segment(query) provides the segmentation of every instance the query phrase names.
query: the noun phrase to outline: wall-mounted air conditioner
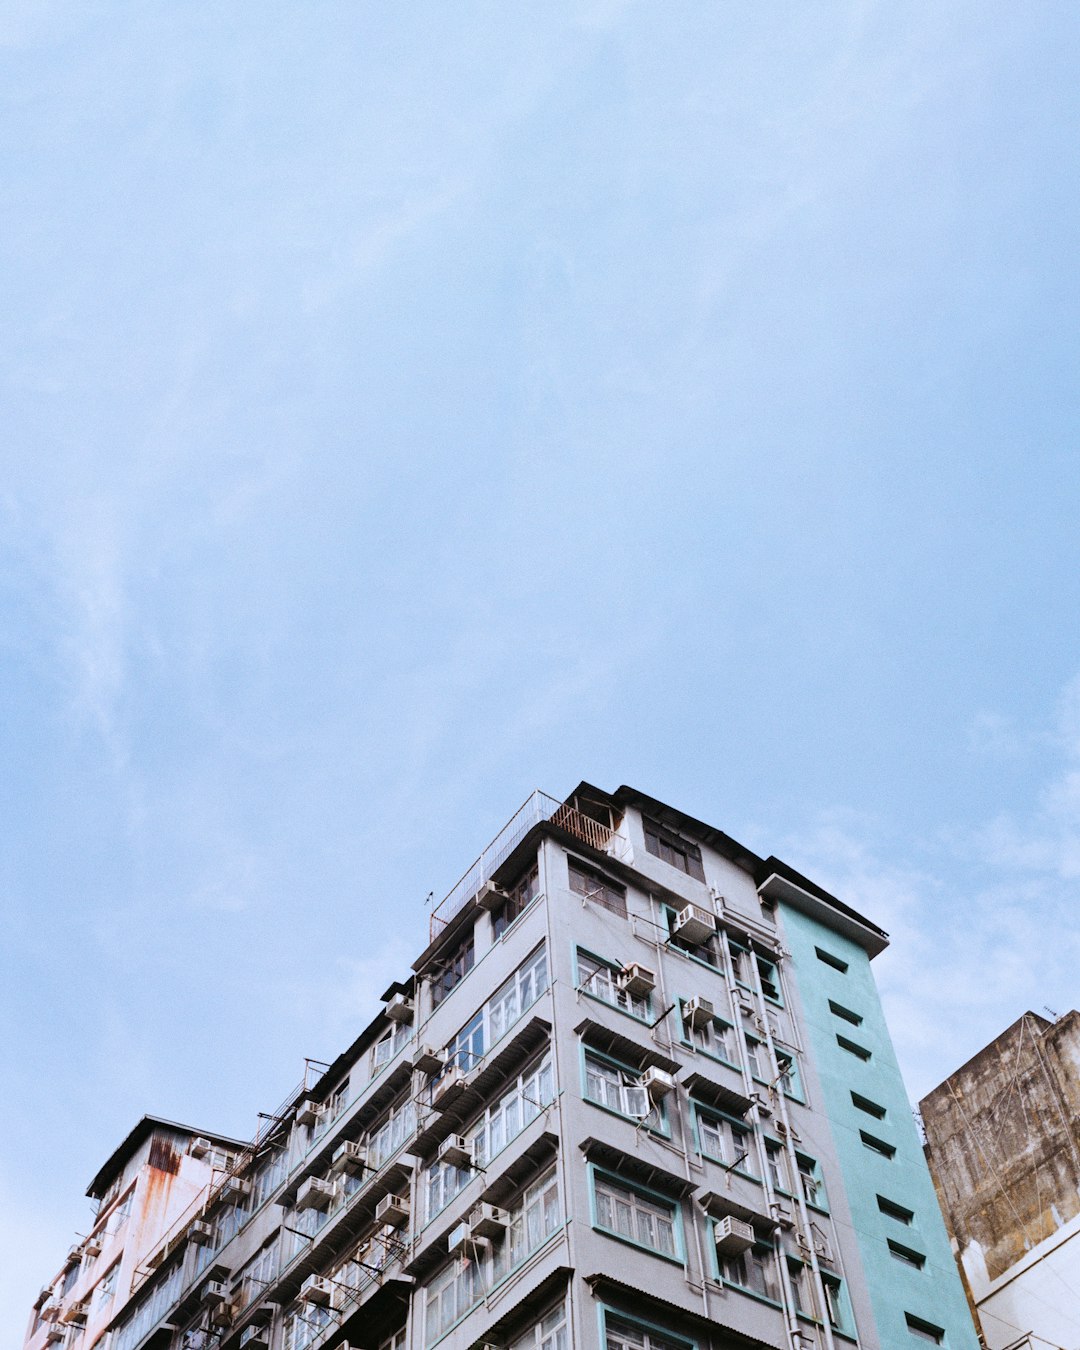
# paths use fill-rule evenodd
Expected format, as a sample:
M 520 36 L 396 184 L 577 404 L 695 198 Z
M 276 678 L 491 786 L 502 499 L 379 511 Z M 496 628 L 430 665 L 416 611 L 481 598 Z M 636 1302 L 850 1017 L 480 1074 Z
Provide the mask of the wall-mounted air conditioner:
M 468 1220 L 464 1220 L 453 1228 L 448 1237 L 448 1252 L 451 1257 L 465 1257 L 474 1258 L 478 1256 L 487 1245 L 486 1240 L 475 1236 L 470 1232 L 470 1225 Z
M 82 1325 L 86 1321 L 89 1309 L 89 1298 L 84 1298 L 65 1307 L 61 1315 L 61 1321 L 67 1325 Z
M 189 1145 L 188 1150 L 189 1154 L 196 1159 L 200 1159 L 205 1157 L 212 1152 L 213 1148 L 212 1142 L 209 1138 L 199 1136 L 192 1139 Z
M 718 1254 L 726 1256 L 740 1254 L 754 1245 L 756 1238 L 752 1225 L 731 1215 L 726 1215 L 715 1222 L 714 1233 L 715 1244 Z
M 654 991 L 656 982 L 654 972 L 637 962 L 632 962 L 624 966 L 617 976 L 618 987 L 632 997 L 646 997 Z
M 198 1245 L 210 1245 L 214 1239 L 214 1224 L 205 1220 L 195 1220 L 189 1226 L 187 1232 L 189 1240 Z
M 488 912 L 498 909 L 509 897 L 508 893 L 489 879 L 481 887 L 477 894 L 476 900 L 478 907 Z
M 365 1169 L 367 1158 L 367 1149 L 363 1144 L 352 1141 L 346 1141 L 339 1145 L 333 1154 L 330 1169 L 331 1173 L 340 1174 L 347 1172 L 358 1172 Z
M 446 1071 L 434 1084 L 432 1089 L 431 1104 L 436 1111 L 446 1111 L 460 1097 L 466 1086 L 467 1076 L 459 1065 L 455 1065 Z
M 698 996 L 688 1000 L 684 1005 L 683 1012 L 685 1021 L 693 1028 L 702 1028 L 711 1024 L 715 1018 L 715 1008 L 712 1001 L 702 996 Z
M 438 1162 L 458 1168 L 464 1168 L 473 1166 L 473 1154 L 472 1147 L 464 1136 L 456 1135 L 449 1135 L 439 1146 L 436 1157 Z
M 376 1222 L 396 1228 L 403 1226 L 409 1219 L 409 1198 L 393 1194 L 389 1194 L 380 1199 L 376 1207 L 375 1214 Z
M 57 1323 L 52 1323 L 47 1328 L 44 1339 L 44 1344 L 47 1346 L 56 1345 L 62 1343 L 66 1337 L 66 1333 Z
M 239 1350 L 269 1350 L 269 1328 L 251 1325 L 245 1328 L 240 1337 L 239 1344 Z
M 650 1101 L 654 1103 L 660 1101 L 675 1089 L 676 1084 L 674 1076 L 669 1072 L 658 1067 L 654 1066 L 647 1068 L 641 1078 L 641 1086 L 645 1089 Z
M 678 913 L 672 929 L 672 936 L 695 945 L 702 944 L 715 935 L 716 929 L 715 915 L 703 907 L 693 904 L 687 904 Z
M 411 1060 L 411 1067 L 416 1071 L 431 1075 L 440 1071 L 444 1067 L 446 1062 L 445 1057 L 430 1046 L 420 1046 Z
M 87 1257 L 96 1257 L 101 1254 L 104 1233 L 98 1233 L 92 1235 L 85 1240 L 84 1252 Z
M 327 1209 L 334 1199 L 334 1185 L 329 1181 L 315 1177 L 310 1177 L 299 1188 L 296 1199 L 295 1208 L 300 1211 L 308 1209 Z
M 496 1238 L 504 1233 L 509 1223 L 509 1215 L 505 1210 L 488 1203 L 481 1203 L 472 1210 L 468 1217 L 469 1232 L 472 1237 L 487 1238 Z
M 313 1127 L 318 1124 L 322 1116 L 323 1110 L 321 1105 L 310 1099 L 306 1099 L 297 1106 L 295 1119 L 298 1126 Z
M 220 1198 L 231 1203 L 238 1203 L 249 1196 L 251 1192 L 251 1184 L 248 1179 L 237 1176 L 228 1176 L 224 1180 L 218 1193 Z
M 297 1296 L 298 1301 L 327 1308 L 330 1305 L 334 1290 L 334 1284 L 325 1277 L 311 1274 L 303 1283 Z
M 199 1301 L 203 1306 L 211 1307 L 228 1302 L 228 1290 L 226 1285 L 223 1281 L 217 1280 L 208 1282 L 200 1292 Z
M 388 1017 L 392 1020 L 399 1023 L 411 1023 L 414 1015 L 414 1006 L 413 1001 L 401 993 L 396 993 L 388 1000 L 385 1010 Z

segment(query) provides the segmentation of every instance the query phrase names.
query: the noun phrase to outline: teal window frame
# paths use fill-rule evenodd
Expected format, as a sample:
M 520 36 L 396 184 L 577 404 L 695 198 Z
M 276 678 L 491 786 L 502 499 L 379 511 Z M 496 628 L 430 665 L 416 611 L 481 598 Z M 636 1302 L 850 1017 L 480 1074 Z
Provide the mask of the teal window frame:
M 692 1126 L 695 1148 L 700 1156 L 731 1170 L 735 1174 L 761 1185 L 761 1178 L 752 1172 L 734 1166 L 734 1161 L 716 1157 L 703 1149 L 698 1119 L 703 1115 L 717 1122 L 725 1122 L 735 1130 L 746 1136 L 746 1142 L 751 1146 L 747 1148 L 743 1163 L 748 1162 L 753 1156 L 752 1142 L 753 1132 L 744 1120 L 731 1114 L 693 1101 Z
M 580 957 L 584 957 L 600 966 L 608 969 L 614 975 L 623 969 L 619 964 L 575 943 L 573 955 L 574 981 L 575 989 L 583 995 L 611 1008 L 641 1025 L 650 1025 L 652 1018 L 652 995 L 646 995 L 642 1001 L 647 1005 L 645 1015 L 636 1014 L 630 1007 L 623 1007 L 616 1001 L 612 1001 L 593 991 L 590 985 L 586 985 L 580 969 Z
M 608 1318 L 615 1318 L 632 1327 L 641 1327 L 649 1337 L 654 1333 L 656 1337 L 681 1350 L 699 1350 L 699 1342 L 695 1339 L 678 1333 L 674 1333 L 664 1326 L 636 1315 L 630 1315 L 608 1304 L 600 1303 L 597 1312 L 600 1338 L 599 1343 L 602 1349 L 606 1350 L 608 1333 Z M 653 1350 L 652 1345 L 647 1345 L 645 1350 Z
M 588 1093 L 588 1070 L 587 1061 L 589 1057 L 602 1061 L 624 1074 L 641 1077 L 644 1071 L 580 1041 L 579 1046 L 579 1057 L 582 1099 L 586 1103 L 619 1119 L 630 1122 L 664 1138 L 670 1138 L 670 1124 L 667 1113 L 667 1105 L 665 1099 L 653 1104 L 650 1113 L 643 1117 L 625 1113 L 593 1098 Z M 658 1118 L 659 1124 L 650 1124 L 654 1117 Z
M 682 1205 L 680 1200 L 621 1176 L 617 1173 L 590 1163 L 588 1168 L 589 1174 L 590 1216 L 592 1229 L 597 1232 L 686 1270 L 687 1262 Z M 669 1207 L 672 1212 L 673 1238 L 676 1250 L 674 1256 L 600 1223 L 598 1213 L 596 1187 L 598 1179 L 609 1182 L 614 1186 L 656 1205 Z
M 702 1055 L 735 1070 L 739 1070 L 740 1066 L 735 1059 L 731 1059 L 699 1045 L 688 1034 L 683 1010 L 686 1003 L 691 1001 L 684 997 L 678 997 L 678 1011 L 681 1030 L 680 1043 Z M 736 1037 L 739 1029 L 731 1022 L 721 1016 L 714 1016 L 713 1023 L 719 1023 Z

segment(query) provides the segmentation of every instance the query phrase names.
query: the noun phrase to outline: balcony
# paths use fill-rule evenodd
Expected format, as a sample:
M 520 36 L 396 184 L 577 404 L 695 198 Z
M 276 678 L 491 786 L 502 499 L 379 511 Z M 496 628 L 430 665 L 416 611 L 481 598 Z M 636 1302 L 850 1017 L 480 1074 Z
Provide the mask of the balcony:
M 434 910 L 430 922 L 430 938 L 432 942 L 474 896 L 534 827 L 547 821 L 588 847 L 601 852 L 613 852 L 620 856 L 625 841 L 616 831 L 586 815 L 582 811 L 539 790 L 535 790 L 512 817 Z

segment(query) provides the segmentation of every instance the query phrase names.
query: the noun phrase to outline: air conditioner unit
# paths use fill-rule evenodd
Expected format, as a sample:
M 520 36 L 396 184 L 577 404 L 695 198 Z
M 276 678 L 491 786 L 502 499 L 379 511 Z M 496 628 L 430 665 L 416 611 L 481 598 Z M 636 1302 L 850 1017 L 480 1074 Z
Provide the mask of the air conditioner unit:
M 392 1020 L 399 1023 L 411 1023 L 414 1015 L 414 1002 L 401 993 L 397 993 L 387 1002 L 385 1010 L 388 1017 Z
M 655 988 L 655 973 L 637 962 L 633 962 L 624 966 L 617 977 L 619 988 L 632 997 L 645 997 L 652 993 Z
M 56 1303 L 51 1303 L 42 1308 L 39 1315 L 42 1321 L 48 1323 L 54 1323 L 58 1321 L 61 1311 L 61 1306 Z
M 466 1220 L 457 1225 L 450 1232 L 448 1239 L 448 1252 L 451 1257 L 475 1257 L 487 1246 L 486 1239 L 475 1237 L 470 1231 L 470 1223 Z
M 213 1149 L 212 1141 L 208 1138 L 199 1136 L 192 1139 L 189 1145 L 188 1150 L 189 1154 L 196 1159 L 200 1159 L 211 1153 Z
M 212 1223 L 204 1220 L 195 1220 L 188 1227 L 188 1238 L 197 1245 L 210 1245 L 214 1239 L 214 1227 Z
M 47 1328 L 45 1335 L 44 1344 L 47 1346 L 62 1343 L 67 1333 L 58 1325 L 54 1323 Z
M 717 1220 L 714 1229 L 714 1239 L 718 1254 L 726 1256 L 740 1254 L 753 1246 L 756 1239 L 752 1225 L 731 1215 L 727 1215 Z
M 328 1208 L 334 1197 L 334 1188 L 332 1182 L 316 1177 L 310 1177 L 300 1187 L 297 1194 L 295 1205 L 295 1209 L 299 1210 Z
M 438 1162 L 458 1168 L 464 1168 L 473 1166 L 473 1154 L 472 1147 L 464 1136 L 456 1135 L 449 1135 L 439 1146 L 436 1157 Z
M 505 1210 L 488 1203 L 481 1203 L 472 1210 L 468 1217 L 469 1232 L 472 1237 L 487 1238 L 497 1238 L 505 1232 L 509 1222 L 509 1215 Z
M 64 1308 L 61 1314 L 61 1321 L 67 1325 L 79 1325 L 85 1322 L 89 1309 L 89 1299 L 87 1298 L 73 1303 Z
M 267 1328 L 252 1325 L 245 1328 L 240 1337 L 239 1344 L 240 1350 L 269 1350 L 269 1332 Z
M 323 1112 L 322 1106 L 313 1100 L 307 1098 L 297 1106 L 295 1119 L 298 1126 L 313 1127 L 319 1123 Z
M 790 1138 L 797 1142 L 801 1142 L 801 1137 L 793 1127 L 778 1118 L 774 1123 L 773 1127 L 778 1135 L 783 1138 Z
M 330 1171 L 336 1174 L 362 1171 L 366 1167 L 367 1151 L 365 1145 L 352 1141 L 346 1141 L 337 1147 L 333 1154 L 330 1166 Z
M 489 879 L 483 885 L 477 894 L 476 900 L 479 908 L 489 912 L 498 909 L 509 897 L 508 893 Z
M 212 1327 L 219 1330 L 229 1327 L 233 1319 L 233 1306 L 227 1302 L 220 1302 L 211 1307 L 208 1312 L 208 1319 Z
M 87 1238 L 84 1249 L 86 1257 L 97 1257 L 101 1252 L 104 1233 L 97 1233 Z
M 429 1046 L 421 1046 L 415 1054 L 412 1060 L 412 1068 L 416 1071 L 431 1075 L 440 1071 L 445 1065 L 446 1061 L 444 1056 Z
M 693 904 L 687 904 L 678 913 L 672 931 L 672 936 L 695 945 L 701 945 L 716 933 L 716 915 L 703 907 Z
M 251 1192 L 251 1184 L 248 1179 L 237 1176 L 227 1176 L 224 1180 L 218 1193 L 221 1199 L 234 1203 L 238 1203 L 247 1198 Z
M 701 996 L 697 996 L 688 1000 L 684 1005 L 683 1011 L 684 1019 L 691 1027 L 700 1028 L 710 1025 L 715 1019 L 715 1007 L 711 1000 Z
M 226 1284 L 222 1281 L 209 1281 L 200 1292 L 199 1301 L 204 1306 L 211 1307 L 228 1302 L 228 1292 Z
M 298 1301 L 325 1307 L 330 1305 L 334 1290 L 333 1283 L 325 1277 L 311 1274 L 303 1283 L 297 1296 Z
M 375 1218 L 377 1223 L 385 1224 L 395 1228 L 402 1227 L 409 1219 L 409 1198 L 393 1194 L 388 1194 L 379 1201 L 375 1210 Z
M 641 1079 L 641 1085 L 646 1091 L 651 1102 L 658 1102 L 674 1090 L 676 1085 L 674 1076 L 666 1070 L 653 1066 L 645 1071 Z
M 250 1318 L 251 1326 L 264 1327 L 269 1326 L 279 1309 L 280 1305 L 270 1300 L 264 1300 L 254 1310 Z
M 755 1012 L 755 1008 L 750 995 L 740 990 L 737 995 L 737 1002 L 739 1010 L 742 1014 L 748 1017 L 753 1016 Z
M 467 1076 L 460 1066 L 455 1065 L 444 1073 L 434 1084 L 432 1089 L 431 1106 L 437 1111 L 444 1111 L 450 1108 L 456 1100 L 460 1097 L 466 1086 Z

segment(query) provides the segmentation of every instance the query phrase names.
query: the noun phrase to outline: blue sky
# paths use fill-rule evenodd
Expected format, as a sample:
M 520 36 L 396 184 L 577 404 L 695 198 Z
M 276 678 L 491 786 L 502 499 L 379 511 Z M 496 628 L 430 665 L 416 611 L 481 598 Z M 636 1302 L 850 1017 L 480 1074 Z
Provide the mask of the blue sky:
M 427 892 L 443 893 L 532 787 L 634 784 L 805 870 L 895 934 L 878 972 L 911 1092 L 918 1096 L 1026 1009 L 1073 1007 L 1080 950 L 1080 696 L 1077 423 L 1077 6 L 964 2 L 777 4 L 232 4 L 210 12 L 176 4 L 13 0 L 0 19 L 3 473 L 0 483 L 0 712 L 4 718 L 0 879 L 4 1087 L 0 1108 L 0 1300 L 16 1344 L 30 1300 L 88 1218 L 85 1182 L 143 1111 L 247 1136 L 315 1058 L 339 1052 L 422 941 Z

